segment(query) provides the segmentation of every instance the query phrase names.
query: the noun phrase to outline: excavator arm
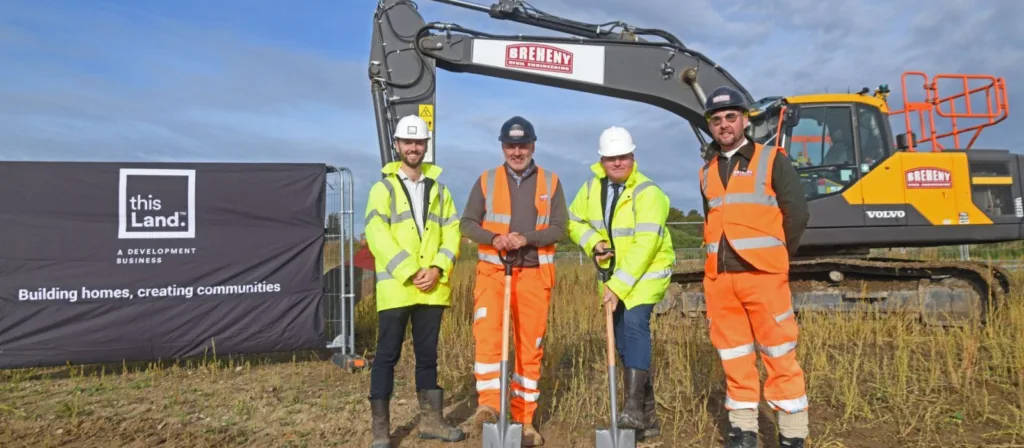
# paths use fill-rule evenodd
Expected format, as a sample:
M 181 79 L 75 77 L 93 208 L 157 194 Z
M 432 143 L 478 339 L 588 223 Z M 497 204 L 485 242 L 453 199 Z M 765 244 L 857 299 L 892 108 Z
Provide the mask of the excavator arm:
M 709 133 L 703 114 L 704 88 L 730 87 L 744 94 L 749 103 L 755 102 L 748 91 L 723 68 L 701 53 L 688 48 L 675 36 L 663 30 L 639 28 L 618 21 L 601 24 L 584 23 L 544 13 L 521 0 L 501 0 L 490 7 L 459 0 L 434 0 L 442 3 L 487 13 L 493 18 L 512 21 L 569 34 L 574 37 L 511 35 L 497 35 L 474 30 L 453 23 L 425 22 L 412 0 L 380 0 L 375 15 L 369 70 L 382 165 L 394 160 L 391 137 L 395 123 L 404 115 L 418 114 L 428 122 L 433 136 L 425 161 L 434 162 L 435 156 L 436 128 L 434 118 L 436 99 L 436 68 L 459 73 L 469 73 L 584 92 L 650 104 L 674 113 L 689 122 L 703 150 Z M 640 36 L 655 36 L 664 40 L 647 41 Z

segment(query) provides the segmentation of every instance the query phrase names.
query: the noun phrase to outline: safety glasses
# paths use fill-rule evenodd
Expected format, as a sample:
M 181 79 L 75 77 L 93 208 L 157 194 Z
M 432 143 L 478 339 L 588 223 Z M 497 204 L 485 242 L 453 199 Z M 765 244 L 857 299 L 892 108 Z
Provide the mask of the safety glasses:
M 729 112 L 725 114 L 720 116 L 714 116 L 709 118 L 709 123 L 714 126 L 720 125 L 723 119 L 729 123 L 735 123 L 742 114 L 737 112 Z

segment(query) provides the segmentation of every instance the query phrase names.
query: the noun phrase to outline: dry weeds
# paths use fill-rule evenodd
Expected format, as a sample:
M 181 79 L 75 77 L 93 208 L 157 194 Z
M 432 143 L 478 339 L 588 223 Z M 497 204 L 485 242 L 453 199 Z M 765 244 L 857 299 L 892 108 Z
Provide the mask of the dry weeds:
M 0 371 L 0 446 L 369 446 L 368 371 L 348 374 L 317 353 L 290 354 L 279 357 L 226 357 L 212 353 L 203 359 L 170 363 Z M 1010 306 L 993 315 L 989 326 L 946 329 L 918 326 L 907 317 L 801 315 L 799 358 L 805 370 L 811 402 L 812 447 L 1024 446 L 1024 301 L 1018 295 Z M 593 429 L 607 425 L 608 406 L 604 360 L 603 320 L 591 266 L 561 266 L 553 300 L 543 369 L 540 426 L 550 446 L 593 446 Z M 702 320 L 687 320 L 675 314 L 658 316 L 654 321 L 657 407 L 664 423 L 663 436 L 642 446 L 721 446 L 723 379 L 717 355 L 710 345 Z M 471 313 L 472 262 L 457 265 L 454 305 L 446 315 L 441 333 L 440 380 L 448 391 L 450 420 L 461 423 L 473 410 Z M 412 345 L 407 338 L 398 374 L 392 424 L 403 446 L 453 446 L 421 443 L 416 437 Z M 358 304 L 357 336 L 367 357 L 371 357 L 376 325 L 372 295 Z M 774 446 L 774 415 L 762 412 L 761 429 L 764 446 Z M 454 446 L 479 446 L 479 439 L 470 439 Z

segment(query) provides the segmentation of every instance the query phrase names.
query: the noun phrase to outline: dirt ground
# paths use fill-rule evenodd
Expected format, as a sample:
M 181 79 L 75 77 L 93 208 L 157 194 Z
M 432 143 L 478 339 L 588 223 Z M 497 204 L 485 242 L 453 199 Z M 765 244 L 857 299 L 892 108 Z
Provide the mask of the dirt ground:
M 258 365 L 221 361 L 219 365 L 201 361 L 199 366 L 152 366 L 123 371 L 121 366 L 45 369 L 33 369 L 35 374 L 7 377 L 0 402 L 0 447 L 64 446 L 99 447 L 117 446 L 130 447 L 169 446 L 210 447 L 231 446 L 326 447 L 369 446 L 371 441 L 369 407 L 366 398 L 369 387 L 369 371 L 348 372 L 335 366 L 323 355 L 306 353 L 304 358 L 271 362 L 260 360 Z M 395 447 L 456 447 L 480 446 L 481 440 L 474 433 L 458 444 L 419 440 L 416 425 L 418 421 L 411 363 L 396 371 L 396 393 L 390 414 Z M 574 431 L 564 425 L 541 425 L 548 447 L 592 446 L 593 427 L 579 427 Z M 445 414 L 451 424 L 466 422 L 475 407 L 475 397 L 457 393 L 447 398 Z M 661 444 L 642 444 L 638 446 L 673 446 Z
M 31 369 L 6 377 L 0 389 L 0 447 L 68 446 L 85 447 L 223 447 L 227 446 L 278 447 L 357 447 L 370 445 L 369 408 L 366 399 L 369 383 L 369 370 L 350 373 L 335 366 L 323 354 L 307 353 L 281 359 L 199 361 L 180 365 L 129 366 L 127 372 L 120 366 Z M 665 426 L 661 438 L 639 443 L 638 447 L 721 446 L 720 430 L 726 421 L 720 410 L 722 397 L 720 392 L 707 397 L 704 403 L 658 403 Z M 844 426 L 829 422 L 841 421 L 840 411 L 824 403 L 816 403 L 811 412 L 812 432 L 819 441 L 811 446 L 846 447 L 890 447 L 899 424 L 886 417 L 866 425 Z M 392 410 L 393 447 L 479 447 L 482 441 L 474 434 L 459 443 L 428 442 L 418 438 L 415 395 L 413 389 L 411 360 L 403 358 L 396 377 L 396 394 Z M 594 447 L 594 428 L 605 427 L 606 420 L 570 423 L 553 421 L 550 415 L 541 415 L 540 429 L 548 447 Z M 445 412 L 451 424 L 466 422 L 476 403 L 468 386 L 449 395 Z M 961 440 L 991 436 L 998 424 L 956 428 Z M 762 447 L 776 446 L 772 437 L 775 430 L 772 417 L 762 412 Z M 715 417 L 702 423 L 699 417 L 677 415 L 695 407 Z M 1024 446 L 1024 440 L 1011 436 L 1008 444 L 984 446 Z

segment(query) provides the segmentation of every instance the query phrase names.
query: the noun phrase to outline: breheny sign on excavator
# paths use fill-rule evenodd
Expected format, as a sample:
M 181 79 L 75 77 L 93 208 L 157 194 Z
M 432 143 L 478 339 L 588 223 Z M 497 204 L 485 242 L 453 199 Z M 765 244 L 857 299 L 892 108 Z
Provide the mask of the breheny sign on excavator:
M 497 20 L 508 20 L 566 33 L 571 37 L 492 34 L 445 22 L 425 22 L 412 2 L 405 0 L 380 0 L 375 14 L 369 70 L 383 164 L 392 161 L 391 136 L 396 118 L 420 112 L 420 104 L 435 104 L 435 68 L 561 88 L 655 105 L 679 116 L 693 128 L 703 158 L 710 132 L 703 110 L 706 88 L 731 87 L 746 97 L 752 124 L 748 133 L 756 142 L 785 148 L 801 177 L 811 217 L 790 271 L 796 311 L 808 309 L 846 311 L 867 303 L 882 311 L 917 312 L 927 323 L 950 324 L 985 320 L 990 306 L 997 307 L 1012 288 L 1007 271 L 980 263 L 894 259 L 869 256 L 874 249 L 1002 242 L 1024 239 L 1021 176 L 1024 160 L 1006 150 L 971 149 L 981 130 L 1004 120 L 1008 114 L 1005 80 L 983 75 L 939 75 L 930 79 L 922 72 L 903 73 L 903 110 L 891 111 L 887 101 L 890 92 L 887 84 L 855 93 L 827 93 L 787 96 L 770 96 L 757 100 L 727 70 L 664 30 L 637 27 L 618 21 L 601 24 L 585 23 L 549 14 L 519 0 L 501 0 L 490 6 L 459 0 L 435 1 L 482 12 Z M 658 312 L 676 307 L 697 316 L 703 312 L 702 267 L 674 272 L 672 287 Z M 916 102 L 908 100 L 907 84 L 924 86 L 926 100 Z M 907 132 L 895 136 L 889 120 L 901 116 Z M 952 81 L 957 90 L 940 95 L 939 82 Z M 981 104 L 969 102 L 973 94 L 985 97 Z M 966 127 L 962 122 L 973 119 L 980 123 Z M 951 121 L 951 125 L 936 124 L 936 119 Z M 944 139 L 954 141 L 950 148 L 940 142 Z M 972 136 L 963 146 L 960 137 Z

